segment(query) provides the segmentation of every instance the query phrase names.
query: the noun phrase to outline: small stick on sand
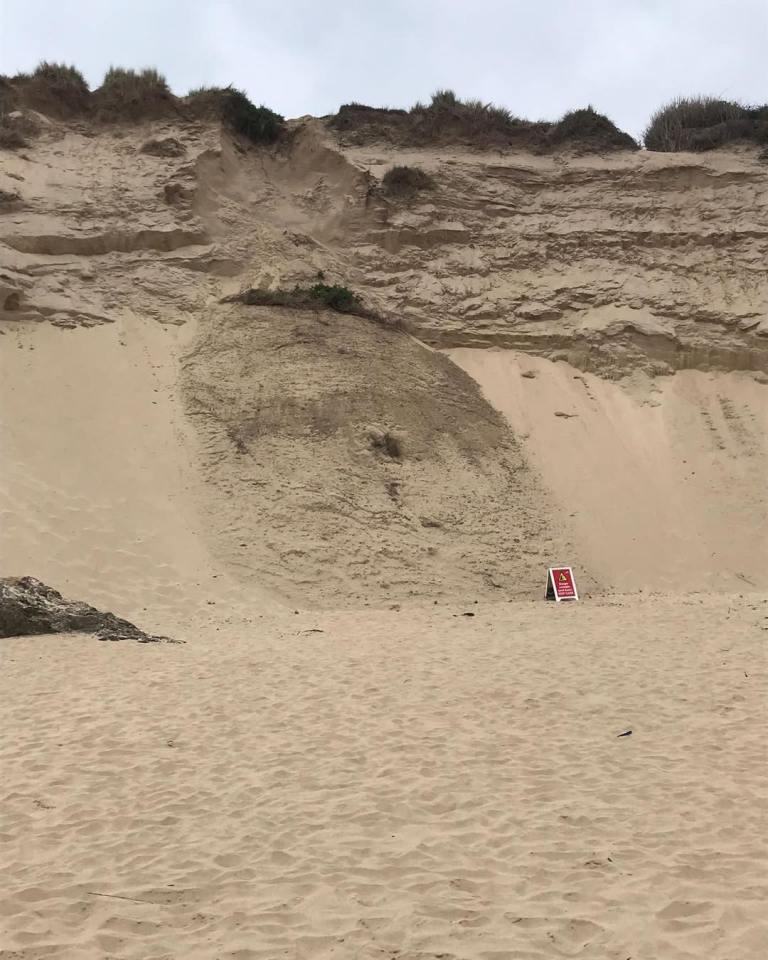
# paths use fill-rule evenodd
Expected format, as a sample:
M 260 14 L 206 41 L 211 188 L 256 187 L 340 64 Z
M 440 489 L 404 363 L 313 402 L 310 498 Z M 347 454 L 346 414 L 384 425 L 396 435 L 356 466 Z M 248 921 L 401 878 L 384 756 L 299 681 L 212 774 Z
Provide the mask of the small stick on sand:
M 103 893 L 88 891 L 89 895 L 119 899 L 134 902 L 158 905 L 156 901 L 140 899 L 119 895 L 114 895 Z

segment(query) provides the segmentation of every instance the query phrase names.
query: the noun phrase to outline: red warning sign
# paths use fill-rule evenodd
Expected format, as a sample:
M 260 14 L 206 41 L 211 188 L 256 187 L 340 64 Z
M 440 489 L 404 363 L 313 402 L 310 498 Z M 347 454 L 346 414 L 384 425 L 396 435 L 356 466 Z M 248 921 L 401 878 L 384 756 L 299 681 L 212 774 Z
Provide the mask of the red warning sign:
M 547 599 L 553 599 L 558 602 L 566 600 L 578 600 L 578 594 L 572 569 L 571 567 L 557 567 L 548 569 L 547 591 L 546 596 Z

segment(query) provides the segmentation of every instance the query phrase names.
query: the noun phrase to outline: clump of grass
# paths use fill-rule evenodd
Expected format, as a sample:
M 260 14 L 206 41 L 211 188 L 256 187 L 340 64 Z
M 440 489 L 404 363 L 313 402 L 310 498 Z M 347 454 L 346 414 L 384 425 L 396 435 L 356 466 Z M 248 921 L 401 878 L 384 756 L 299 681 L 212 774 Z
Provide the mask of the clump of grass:
M 268 290 L 253 288 L 226 298 L 222 302 L 239 302 L 247 305 L 266 306 L 280 306 L 310 309 L 327 308 L 337 312 L 367 317 L 371 317 L 371 313 L 365 309 L 358 296 L 344 286 L 317 283 L 309 287 L 301 287 L 297 285 L 291 290 L 278 289 Z
M 411 198 L 419 191 L 433 189 L 435 185 L 434 179 L 424 171 L 419 168 L 405 165 L 401 165 L 393 167 L 385 173 L 382 179 L 382 185 L 386 194 L 393 197 Z
M 519 124 L 508 109 L 475 99 L 463 101 L 451 90 L 438 90 L 433 94 L 429 105 L 418 103 L 408 112 L 414 135 L 430 140 L 441 139 L 462 140 L 478 144 L 504 140 L 513 134 Z
M 231 86 L 226 87 L 203 87 L 190 91 L 184 102 L 194 115 L 201 118 L 218 118 L 234 132 L 257 144 L 270 144 L 276 142 L 285 130 L 285 122 L 283 117 L 265 106 L 255 106 L 244 92 Z
M 554 145 L 572 145 L 591 150 L 636 150 L 640 147 L 631 136 L 618 128 L 607 116 L 599 113 L 591 106 L 567 112 L 548 132 L 548 140 Z
M 23 99 L 25 104 L 42 112 L 62 118 L 66 118 L 85 114 L 90 110 L 91 93 L 83 75 L 74 66 L 60 63 L 41 61 L 31 74 L 20 74 L 14 77 L 14 83 L 22 88 Z
M 418 146 L 433 144 L 461 143 L 481 148 L 507 146 L 514 143 L 523 147 L 538 148 L 544 143 L 543 134 L 546 125 L 519 120 L 507 108 L 474 99 L 462 101 L 453 90 L 436 90 L 428 104 L 417 103 L 409 110 L 379 109 L 356 103 L 345 104 L 328 123 L 353 142 L 360 143 L 383 140 L 406 146 Z
M 101 86 L 95 93 L 99 119 L 106 121 L 130 120 L 134 121 L 168 115 L 176 112 L 176 101 L 168 86 L 165 77 L 152 67 L 139 71 L 117 67 L 110 67 L 105 76 Z
M 645 146 L 650 150 L 668 152 L 709 150 L 732 143 L 747 141 L 758 143 L 768 143 L 768 105 L 748 107 L 736 102 L 705 96 L 688 98 L 677 98 L 654 113 L 644 135 Z

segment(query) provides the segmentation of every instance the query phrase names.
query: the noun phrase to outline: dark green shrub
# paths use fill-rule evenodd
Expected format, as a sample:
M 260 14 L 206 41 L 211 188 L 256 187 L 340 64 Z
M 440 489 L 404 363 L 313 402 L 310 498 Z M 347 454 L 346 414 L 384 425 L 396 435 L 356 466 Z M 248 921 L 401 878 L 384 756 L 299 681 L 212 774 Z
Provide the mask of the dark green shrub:
M 237 133 L 254 143 L 274 143 L 281 135 L 285 127 L 284 118 L 265 106 L 255 106 L 242 91 L 232 88 L 227 91 L 222 104 L 222 119 Z
M 383 189 L 389 196 L 398 197 L 411 197 L 421 190 L 433 189 L 435 185 L 433 178 L 420 168 L 408 166 L 395 166 L 385 173 L 382 180 Z
M 768 142 L 768 106 L 747 107 L 738 103 L 717 98 L 701 97 L 679 98 L 654 113 L 644 136 L 645 145 L 649 150 L 664 151 L 703 151 L 742 141 L 761 143 Z
M 591 150 L 636 150 L 640 147 L 630 135 L 622 131 L 607 117 L 595 111 L 592 106 L 567 112 L 558 123 L 554 124 L 548 133 L 548 140 L 554 145 L 572 145 Z
M 362 310 L 362 305 L 356 295 L 346 287 L 338 285 L 328 285 L 324 283 L 317 283 L 307 290 L 311 299 L 331 309 L 344 313 L 355 313 Z
M 263 105 L 258 107 L 253 104 L 244 92 L 232 87 L 204 87 L 193 90 L 185 98 L 184 103 L 194 116 L 204 119 L 218 118 L 234 132 L 257 144 L 267 144 L 276 142 L 285 130 L 285 122 L 283 117 Z
M 324 307 L 339 312 L 368 317 L 372 315 L 365 309 L 357 296 L 345 286 L 317 283 L 309 287 L 296 286 L 291 290 L 280 289 L 268 290 L 253 288 L 225 299 L 221 302 L 240 302 L 248 305 L 269 306 L 282 306 L 300 309 Z
M 182 102 L 188 113 L 199 119 L 221 119 L 222 103 L 230 87 L 225 87 L 204 86 L 190 90 Z

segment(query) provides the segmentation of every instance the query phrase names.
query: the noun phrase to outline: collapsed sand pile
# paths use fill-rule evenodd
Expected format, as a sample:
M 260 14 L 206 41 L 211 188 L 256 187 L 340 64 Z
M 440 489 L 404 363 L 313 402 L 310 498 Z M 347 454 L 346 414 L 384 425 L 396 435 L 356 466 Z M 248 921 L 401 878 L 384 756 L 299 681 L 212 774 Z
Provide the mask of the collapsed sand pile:
M 285 143 L 260 150 L 234 140 L 212 121 L 173 117 L 95 131 L 46 118 L 42 134 L 25 152 L 1 155 L 0 302 L 4 450 L 10 451 L 2 496 L 4 556 L 66 589 L 135 612 L 153 583 L 153 602 L 177 609 L 203 583 L 217 602 L 241 585 L 300 604 L 387 603 L 417 598 L 539 596 L 547 562 L 570 560 L 580 568 L 582 588 L 694 588 L 724 578 L 734 588 L 768 583 L 757 531 L 764 529 L 768 282 L 762 267 L 768 248 L 768 226 L 759 199 L 768 175 L 753 151 L 656 155 L 636 151 L 586 156 L 404 147 L 373 142 L 347 147 L 324 121 L 297 121 Z M 325 311 L 221 305 L 221 299 L 247 287 L 276 290 L 320 282 L 351 287 L 371 310 L 394 320 L 400 331 Z M 432 188 L 389 197 L 380 180 L 393 165 L 418 166 L 431 176 Z M 619 523 L 621 494 L 609 478 L 615 467 L 622 477 L 664 476 L 664 483 L 635 484 L 632 504 L 644 527 Z M 445 348 L 480 383 L 484 393 L 451 361 L 429 347 Z M 492 373 L 492 347 L 516 352 Z M 693 396 L 678 371 L 701 371 Z M 538 380 L 530 377 L 522 354 L 535 355 Z
M 561 525 L 547 517 L 547 493 L 525 462 L 518 443 L 501 416 L 482 397 L 476 383 L 446 357 L 427 348 L 409 336 L 348 315 L 259 307 L 228 306 L 212 309 L 211 322 L 183 363 L 182 383 L 187 404 L 205 447 L 203 474 L 212 493 L 208 508 L 215 537 L 215 552 L 228 568 L 250 581 L 264 583 L 299 602 L 310 595 L 317 602 L 364 602 L 429 597 L 525 596 L 539 589 L 548 556 L 565 556 L 573 549 L 563 541 Z

